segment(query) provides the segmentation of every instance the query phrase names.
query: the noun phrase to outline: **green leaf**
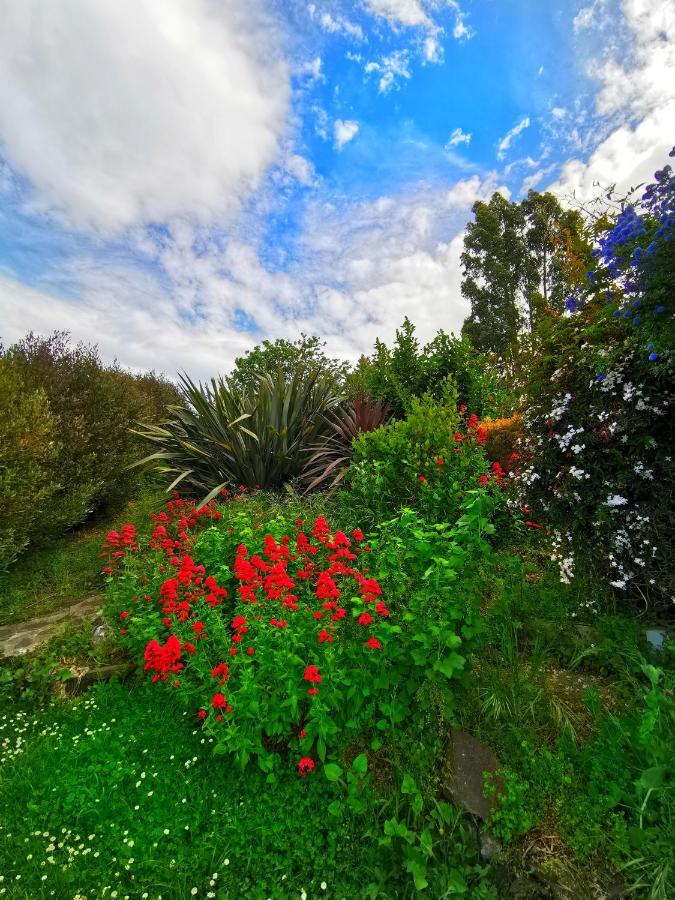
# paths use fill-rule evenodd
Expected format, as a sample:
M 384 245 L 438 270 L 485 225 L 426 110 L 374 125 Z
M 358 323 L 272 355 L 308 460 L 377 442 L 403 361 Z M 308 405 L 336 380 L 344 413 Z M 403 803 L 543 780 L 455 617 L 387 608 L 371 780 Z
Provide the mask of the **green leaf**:
M 440 672 L 448 678 L 452 678 L 455 672 L 462 670 L 466 661 L 464 657 L 454 652 L 435 662 L 433 668 L 436 671 Z
M 409 773 L 405 773 L 403 779 L 401 787 L 401 793 L 406 795 L 419 793 L 419 790 L 415 781 L 413 777 Z
M 340 778 L 342 774 L 342 769 L 337 764 L 333 763 L 329 763 L 324 766 L 323 770 L 326 777 L 328 781 L 333 782 L 337 782 Z
M 339 800 L 335 800 L 330 803 L 327 808 L 330 815 L 336 818 L 341 818 L 342 814 L 342 804 Z
M 352 764 L 352 771 L 356 773 L 361 775 L 365 775 L 367 771 L 367 757 L 366 753 L 360 753 L 354 760 Z

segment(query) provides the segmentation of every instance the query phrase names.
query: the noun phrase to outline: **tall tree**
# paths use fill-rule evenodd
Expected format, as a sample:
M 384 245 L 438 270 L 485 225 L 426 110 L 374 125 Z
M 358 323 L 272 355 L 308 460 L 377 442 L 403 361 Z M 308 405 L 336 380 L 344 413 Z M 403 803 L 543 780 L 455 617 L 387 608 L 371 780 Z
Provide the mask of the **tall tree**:
M 583 219 L 579 211 L 574 209 L 564 209 L 553 194 L 530 191 L 521 205 L 525 224 L 525 239 L 529 256 L 526 293 L 530 331 L 546 309 L 562 314 L 565 301 L 574 286 L 582 280 L 592 261 L 591 253 L 592 245 L 586 233 Z
M 530 191 L 526 199 L 519 203 L 510 202 L 496 192 L 487 204 L 480 201 L 473 206 L 474 220 L 468 225 L 461 259 L 464 269 L 461 293 L 471 302 L 471 310 L 462 330 L 477 350 L 507 356 L 522 328 L 533 330 L 545 312 L 562 313 L 565 301 L 574 286 L 582 282 L 584 274 L 592 264 L 591 245 L 580 211 L 563 208 L 553 194 Z
M 506 356 L 516 339 L 523 321 L 522 310 L 528 270 L 528 254 L 524 234 L 524 219 L 521 207 L 508 201 L 499 193 L 494 193 L 489 202 L 478 201 L 473 205 L 474 220 L 467 227 L 461 259 L 463 267 L 462 293 L 470 302 L 471 310 L 462 330 L 478 351 Z

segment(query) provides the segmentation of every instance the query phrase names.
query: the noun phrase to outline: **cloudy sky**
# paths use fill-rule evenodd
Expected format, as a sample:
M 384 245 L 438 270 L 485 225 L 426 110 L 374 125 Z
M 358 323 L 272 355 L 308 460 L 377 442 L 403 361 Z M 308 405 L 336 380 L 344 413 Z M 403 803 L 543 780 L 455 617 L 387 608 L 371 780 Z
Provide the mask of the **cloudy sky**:
M 314 0 L 2 0 L 0 7 L 0 339 L 7 345 L 29 331 L 69 330 L 75 338 L 97 343 L 103 357 L 137 369 L 184 370 L 201 379 L 229 369 L 235 356 L 266 337 L 295 338 L 300 331 L 322 335 L 332 353 L 351 359 L 370 349 L 376 336 L 388 340 L 407 313 L 426 340 L 439 328 L 458 331 L 467 311 L 459 289 L 462 234 L 473 202 L 499 189 L 516 199 L 532 187 L 588 198 L 599 184 L 637 185 L 664 163 L 675 140 L 675 0 Z

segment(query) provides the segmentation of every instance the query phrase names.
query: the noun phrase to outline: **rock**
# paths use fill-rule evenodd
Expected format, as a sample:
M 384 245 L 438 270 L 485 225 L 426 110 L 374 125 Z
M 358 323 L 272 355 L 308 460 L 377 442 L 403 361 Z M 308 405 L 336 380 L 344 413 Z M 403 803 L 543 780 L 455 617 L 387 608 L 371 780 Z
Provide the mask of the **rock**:
M 45 616 L 19 623 L 14 623 L 0 627 L 0 657 L 10 657 L 30 653 L 49 640 L 59 629 L 62 625 L 68 622 L 90 618 L 94 618 L 100 614 L 103 604 L 103 597 L 99 595 L 93 595 L 77 603 Z
M 466 732 L 452 729 L 448 761 L 448 790 L 454 802 L 476 816 L 484 820 L 488 819 L 499 798 L 504 791 L 503 777 L 497 774 L 502 767 L 494 752 L 487 746 Z M 493 774 L 491 782 L 495 789 L 495 793 L 485 794 L 485 773 Z
M 667 634 L 665 630 L 657 628 L 647 629 L 645 633 L 646 638 L 650 645 L 657 651 L 662 652 L 665 650 L 665 645 Z
M 483 828 L 479 833 L 480 851 L 481 857 L 483 861 L 488 862 L 497 858 L 501 855 L 502 847 L 498 840 Z
M 111 630 L 105 621 L 100 624 L 95 626 L 92 631 L 92 645 L 96 645 L 104 641 L 109 638 L 111 634 Z
M 107 681 L 114 677 L 118 677 L 122 680 L 129 676 L 135 668 L 134 662 L 122 662 L 85 670 L 73 677 L 66 680 L 64 686 L 66 695 L 73 697 L 81 694 L 93 684 L 100 681 Z

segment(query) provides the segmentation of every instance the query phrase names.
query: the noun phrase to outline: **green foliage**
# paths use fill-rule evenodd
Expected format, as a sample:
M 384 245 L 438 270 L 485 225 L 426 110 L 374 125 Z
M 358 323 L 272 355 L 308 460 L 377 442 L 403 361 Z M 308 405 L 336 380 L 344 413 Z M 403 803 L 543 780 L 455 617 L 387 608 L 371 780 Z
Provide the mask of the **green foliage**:
M 478 355 L 467 339 L 458 339 L 441 331 L 425 347 L 420 347 L 412 322 L 406 317 L 402 326 L 396 332 L 396 341 L 391 349 L 378 339 L 372 358 L 361 357 L 357 366 L 347 379 L 347 388 L 352 397 L 363 391 L 375 399 L 385 401 L 397 417 L 403 416 L 410 408 L 413 398 L 428 394 L 438 400 L 443 398 L 447 376 L 452 376 L 458 388 L 457 402 L 466 406 L 481 416 L 498 414 L 508 403 L 507 392 L 501 384 L 497 373 L 484 357 Z
M 152 462 L 154 470 L 171 479 L 167 491 L 179 486 L 184 495 L 203 501 L 213 498 L 221 489 L 241 485 L 252 488 L 277 489 L 300 476 L 306 460 L 306 450 L 327 433 L 326 414 L 338 404 L 340 397 L 335 394 L 333 377 L 323 372 L 298 367 L 289 378 L 283 369 L 261 375 L 255 391 L 238 387 L 234 382 L 213 378 L 209 386 L 197 385 L 186 376 L 181 377 L 186 407 L 172 407 L 173 418 L 161 425 L 148 425 L 136 433 L 160 448 L 139 464 Z
M 139 442 L 128 429 L 136 417 L 159 418 L 167 402 L 175 402 L 177 395 L 174 386 L 151 373 L 139 377 L 102 364 L 95 348 L 80 344 L 72 348 L 66 333 L 55 333 L 46 339 L 31 334 L 8 349 L 2 357 L 3 404 L 14 395 L 13 412 L 3 418 L 3 437 L 0 442 L 0 489 L 5 493 L 2 504 L 3 532 L 14 531 L 15 536 L 2 540 L 0 567 L 13 559 L 29 542 L 38 545 L 47 543 L 100 510 L 114 510 L 139 491 L 140 481 L 126 471 L 138 451 Z M 27 465 L 16 475 L 16 449 L 25 454 Z M 14 439 L 9 440 L 11 428 L 16 429 Z
M 444 399 L 438 401 L 429 396 L 412 399 L 408 416 L 376 431 L 359 436 L 354 442 L 354 454 L 348 475 L 349 497 L 361 520 L 369 525 L 390 517 L 406 506 L 412 506 L 431 522 L 455 522 L 467 491 L 476 486 L 478 477 L 486 472 L 487 468 L 478 442 L 472 439 L 464 440 L 467 435 L 456 407 L 456 388 L 449 377 L 445 383 Z M 456 440 L 455 434 L 461 435 L 462 443 Z
M 235 389 L 256 392 L 261 376 L 283 372 L 286 380 L 291 380 L 296 372 L 304 372 L 308 377 L 315 370 L 333 381 L 333 386 L 337 393 L 342 389 L 348 369 L 347 363 L 327 357 L 324 351 L 326 344 L 316 336 L 309 336 L 303 333 L 296 341 L 290 342 L 284 339 L 278 339 L 273 342 L 266 340 L 246 353 L 243 357 L 236 358 L 229 380 Z
M 55 706 L 41 713 L 15 705 L 0 723 L 0 737 L 3 741 L 0 793 L 3 814 L 0 826 L 0 863 L 8 898 L 62 897 L 111 895 L 140 897 L 144 894 L 191 900 L 193 888 L 204 898 L 211 891 L 222 897 L 299 897 L 303 889 L 310 897 L 327 896 L 397 896 L 402 884 L 400 868 L 384 869 L 376 840 L 364 836 L 362 819 L 345 809 L 339 828 L 332 825 L 326 809 L 342 790 L 322 779 L 280 781 L 271 789 L 264 774 L 251 768 L 244 773 L 204 758 L 204 735 L 191 729 L 167 726 L 181 714 L 168 697 L 163 715 L 149 714 L 156 704 L 152 685 L 130 688 L 113 683 L 101 686 L 67 707 Z
M 49 407 L 45 393 L 40 389 L 31 389 L 25 378 L 12 367 L 7 357 L 0 357 L 0 571 L 7 568 L 25 548 L 40 518 L 57 489 L 57 485 L 48 479 L 59 449 L 56 439 L 56 419 Z

